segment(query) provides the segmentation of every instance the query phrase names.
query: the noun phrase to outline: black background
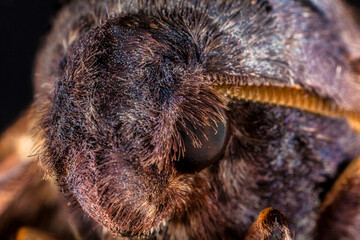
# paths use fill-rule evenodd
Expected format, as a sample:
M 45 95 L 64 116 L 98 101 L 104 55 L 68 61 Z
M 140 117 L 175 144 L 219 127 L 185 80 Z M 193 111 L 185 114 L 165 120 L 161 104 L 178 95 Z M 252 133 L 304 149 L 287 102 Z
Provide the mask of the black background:
M 59 6 L 59 0 L 0 0 L 0 132 L 6 128 L 10 123 L 20 115 L 21 111 L 25 109 L 31 102 L 32 96 L 32 89 L 31 78 L 33 62 L 34 57 L 42 36 L 48 31 L 50 18 Z M 359 7 L 360 7 L 360 0 L 349 0 Z
M 8 125 L 18 117 L 21 112 L 31 103 L 32 97 L 32 85 L 31 80 L 33 60 L 41 38 L 49 28 L 49 20 L 58 6 L 58 0 L 0 0 L 0 131 L 4 130 Z

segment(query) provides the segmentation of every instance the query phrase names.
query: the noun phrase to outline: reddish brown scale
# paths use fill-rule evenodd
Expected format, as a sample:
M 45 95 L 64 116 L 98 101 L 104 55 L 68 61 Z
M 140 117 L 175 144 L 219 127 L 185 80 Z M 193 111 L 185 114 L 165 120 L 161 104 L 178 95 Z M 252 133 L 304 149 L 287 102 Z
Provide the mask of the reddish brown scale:
M 261 239 L 265 240 L 278 239 L 290 240 L 292 237 L 288 228 L 287 222 L 285 217 L 283 216 L 281 212 L 275 209 L 271 208 L 267 208 L 262 211 L 257 219 L 249 229 L 245 240 L 254 240 Z

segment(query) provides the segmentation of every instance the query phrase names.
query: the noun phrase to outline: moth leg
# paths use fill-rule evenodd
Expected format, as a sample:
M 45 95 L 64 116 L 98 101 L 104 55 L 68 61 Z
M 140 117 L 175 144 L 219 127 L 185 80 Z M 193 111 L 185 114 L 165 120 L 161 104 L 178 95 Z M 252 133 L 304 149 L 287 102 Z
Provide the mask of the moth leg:
M 23 227 L 24 228 L 20 228 L 16 236 L 15 240 L 55 240 L 58 239 L 54 237 L 49 234 L 39 230 L 31 228 Z
M 317 234 L 316 239 L 358 239 L 360 235 L 360 156 L 346 168 L 327 195 L 321 207 L 321 213 L 318 222 Z
M 269 239 L 278 240 L 291 240 L 290 232 L 287 223 L 286 219 L 280 211 L 276 209 L 272 208 L 267 208 L 262 210 L 256 220 L 252 225 L 248 231 L 247 236 L 246 234 L 245 240 L 261 240 L 259 239 L 265 240 Z

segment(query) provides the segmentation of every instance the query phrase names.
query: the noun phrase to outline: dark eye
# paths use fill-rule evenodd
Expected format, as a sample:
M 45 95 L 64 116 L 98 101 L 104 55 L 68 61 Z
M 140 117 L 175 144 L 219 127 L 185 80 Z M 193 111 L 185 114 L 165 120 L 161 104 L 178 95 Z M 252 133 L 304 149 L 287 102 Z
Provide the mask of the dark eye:
M 189 135 L 183 132 L 181 133 L 185 146 L 185 152 L 184 157 L 177 161 L 177 167 L 179 171 L 186 172 L 194 172 L 199 171 L 209 166 L 219 160 L 222 156 L 224 152 L 227 143 L 229 132 L 227 119 L 223 122 L 219 120 L 215 123 L 210 126 L 202 127 L 197 127 L 193 126 L 190 122 L 186 121 L 186 127 L 193 132 L 201 143 L 201 146 L 197 147 L 194 145 L 193 140 Z

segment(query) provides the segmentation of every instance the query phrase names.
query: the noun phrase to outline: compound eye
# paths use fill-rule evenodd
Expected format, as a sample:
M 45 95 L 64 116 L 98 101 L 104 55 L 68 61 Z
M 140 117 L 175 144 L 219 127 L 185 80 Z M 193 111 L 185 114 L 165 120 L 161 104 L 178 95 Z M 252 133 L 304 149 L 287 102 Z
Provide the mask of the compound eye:
M 224 152 L 227 143 L 229 132 L 227 118 L 225 121 L 218 120 L 215 125 L 213 121 L 211 126 L 201 127 L 197 127 L 193 126 L 190 122 L 186 121 L 186 127 L 191 131 L 192 131 L 199 141 L 201 143 L 200 146 L 196 146 L 193 138 L 188 134 L 184 132 L 181 132 L 185 147 L 184 157 L 176 162 L 178 170 L 182 172 L 196 172 L 201 170 L 211 165 L 217 161 L 221 158 Z M 223 109 L 222 111 L 223 116 L 226 116 Z

